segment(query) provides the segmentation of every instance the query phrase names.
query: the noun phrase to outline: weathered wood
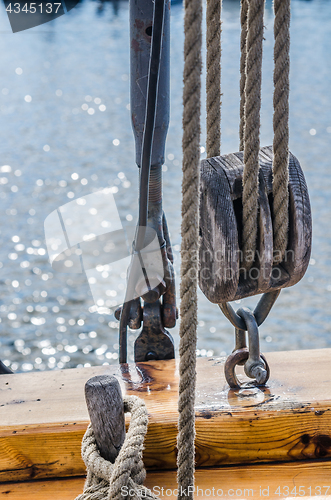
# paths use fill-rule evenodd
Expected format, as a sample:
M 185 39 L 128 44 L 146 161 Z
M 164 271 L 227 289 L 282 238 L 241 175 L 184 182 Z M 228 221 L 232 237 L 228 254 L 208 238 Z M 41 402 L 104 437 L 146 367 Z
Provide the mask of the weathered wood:
M 84 384 L 90 377 L 97 375 L 114 375 L 119 380 L 123 394 L 136 394 L 145 400 L 149 416 L 149 425 L 145 442 L 144 461 L 147 468 L 162 469 L 176 468 L 176 443 L 178 412 L 178 360 L 167 360 L 116 366 L 104 366 L 48 372 L 5 375 L 0 376 L 0 482 L 84 474 L 85 468 L 80 451 L 82 438 L 89 421 L 84 396 Z M 250 390 L 230 391 L 223 374 L 225 358 L 198 358 L 197 363 L 196 415 L 196 458 L 198 466 L 214 466 L 239 463 L 317 459 L 331 457 L 331 349 L 268 353 L 267 357 L 273 374 L 266 388 Z
M 134 344 L 134 358 L 136 362 L 140 362 L 152 360 L 167 360 L 175 358 L 175 346 L 174 341 L 171 335 L 164 327 L 162 321 L 162 315 L 161 304 L 159 300 L 152 303 L 144 302 L 143 313 L 143 327 Z
M 99 375 L 93 377 L 86 382 L 85 387 L 85 397 L 90 418 L 96 442 L 102 457 L 113 463 L 115 460 L 125 440 L 125 429 L 124 406 L 121 390 L 118 380 L 114 376 L 106 375 Z
M 209 300 L 214 303 L 221 303 L 293 285 L 303 277 L 309 263 L 311 247 L 311 234 L 312 230 L 310 206 L 308 192 L 303 173 L 298 161 L 291 153 L 289 161 L 289 241 L 284 260 L 279 266 L 273 266 L 273 250 L 272 208 L 272 147 L 267 147 L 260 150 L 259 194 L 258 241 L 256 255 L 242 255 L 242 198 L 243 156 L 241 152 L 203 160 L 201 164 L 200 231 L 201 238 L 200 247 L 200 265 L 199 280 L 200 288 Z M 240 269 L 241 258 L 254 260 L 249 272 Z
M 197 469 L 195 475 L 195 497 L 203 500 L 212 498 L 231 497 L 238 499 L 248 498 L 254 500 L 265 497 L 271 500 L 279 500 L 279 498 L 314 498 L 318 497 L 326 500 L 331 498 L 331 461 L 306 461 L 297 463 L 270 464 L 201 469 Z M 49 481 L 36 481 L 17 483 L 0 484 L 0 499 L 19 500 L 72 500 L 82 492 L 85 478 L 72 478 L 68 479 L 57 479 Z M 162 472 L 148 472 L 145 485 L 161 498 L 176 500 L 176 471 L 164 471 Z

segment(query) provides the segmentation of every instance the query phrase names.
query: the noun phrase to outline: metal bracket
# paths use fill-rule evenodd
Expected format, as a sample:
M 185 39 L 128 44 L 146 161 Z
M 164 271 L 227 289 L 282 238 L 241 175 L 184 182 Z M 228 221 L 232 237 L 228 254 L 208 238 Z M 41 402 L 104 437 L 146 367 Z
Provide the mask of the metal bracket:
M 147 303 L 145 302 L 143 310 L 143 328 L 135 342 L 134 351 L 135 362 L 164 359 L 173 359 L 175 356 L 174 345 L 174 341 L 170 333 L 164 329 L 161 316 L 161 305 L 158 299 L 155 303 Z

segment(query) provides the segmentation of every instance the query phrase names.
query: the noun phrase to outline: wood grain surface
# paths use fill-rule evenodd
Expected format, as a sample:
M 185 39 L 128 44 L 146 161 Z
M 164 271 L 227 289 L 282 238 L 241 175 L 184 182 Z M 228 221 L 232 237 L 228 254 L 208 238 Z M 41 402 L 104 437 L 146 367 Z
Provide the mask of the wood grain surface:
M 106 375 L 99 375 L 91 378 L 85 383 L 85 398 L 91 423 L 94 433 L 96 443 L 101 455 L 104 459 L 114 463 L 123 444 L 125 439 L 125 428 L 124 405 L 120 386 L 118 381 L 114 376 Z
M 0 481 L 16 481 L 41 478 L 81 475 L 85 470 L 80 454 L 81 441 L 89 421 L 87 409 L 84 399 L 84 386 L 87 380 L 96 375 L 115 375 L 119 381 L 123 394 L 136 394 L 145 400 L 149 415 L 149 426 L 145 444 L 144 459 L 146 467 L 156 469 L 170 469 L 176 467 L 176 449 L 178 382 L 178 360 L 167 360 L 117 366 L 105 366 L 57 371 L 0 376 Z M 198 466 L 214 466 L 257 462 L 323 459 L 331 456 L 331 349 L 265 353 L 271 369 L 271 377 L 266 388 L 230 390 L 225 382 L 223 370 L 225 358 L 198 358 L 197 363 L 196 418 L 196 460 Z
M 270 500 L 305 498 L 314 498 L 320 500 L 331 499 L 331 461 L 304 462 L 226 467 L 200 469 L 196 470 L 195 479 L 195 498 L 203 500 L 220 500 L 224 498 L 260 500 L 264 498 Z M 0 500 L 55 500 L 72 500 L 83 491 L 84 478 L 72 478 L 43 481 L 37 481 L 0 484 Z M 176 471 L 164 471 L 162 472 L 148 472 L 145 485 L 157 494 L 163 500 L 176 500 Z

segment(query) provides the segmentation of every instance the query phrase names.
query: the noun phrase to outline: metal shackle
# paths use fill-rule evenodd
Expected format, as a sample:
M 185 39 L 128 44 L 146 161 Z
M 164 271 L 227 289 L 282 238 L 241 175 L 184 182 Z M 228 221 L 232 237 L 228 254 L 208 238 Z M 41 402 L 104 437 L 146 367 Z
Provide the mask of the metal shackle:
M 244 329 L 240 329 L 236 328 L 236 346 L 234 350 L 227 359 L 225 365 L 225 377 L 228 383 L 231 388 L 240 388 L 241 384 L 236 376 L 235 369 L 237 365 L 244 365 L 245 374 L 250 378 L 255 379 L 255 385 L 264 385 L 270 377 L 270 370 L 267 362 L 265 358 L 260 352 L 258 325 L 254 314 L 250 309 L 243 307 L 238 310 L 235 314 L 243 320 L 244 324 Z M 246 347 L 246 330 L 248 334 L 248 342 L 249 348 Z

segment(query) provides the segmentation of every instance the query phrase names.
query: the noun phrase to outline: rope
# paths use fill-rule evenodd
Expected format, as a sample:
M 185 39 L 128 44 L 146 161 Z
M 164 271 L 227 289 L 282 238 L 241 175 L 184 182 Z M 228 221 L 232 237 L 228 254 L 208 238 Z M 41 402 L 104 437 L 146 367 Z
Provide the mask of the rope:
M 97 447 L 92 427 L 89 425 L 82 442 L 82 456 L 87 468 L 87 478 L 84 487 L 84 492 L 75 499 L 77 500 L 123 500 L 126 498 L 133 500 L 139 500 L 142 498 L 149 500 L 159 500 L 150 490 L 143 486 L 146 475 L 142 459 L 143 442 L 147 431 L 148 419 L 147 410 L 144 402 L 136 396 L 127 396 L 122 399 L 124 399 L 124 412 L 131 412 L 131 419 L 129 428 L 124 443 L 114 464 L 102 458 Z
M 200 146 L 201 73 L 202 19 L 202 0 L 185 0 L 184 24 L 185 36 L 184 46 L 183 135 L 182 145 L 183 149 L 182 213 L 181 233 L 182 237 L 181 250 L 181 276 L 180 295 L 181 299 L 180 310 L 181 315 L 180 332 L 179 399 L 178 406 L 179 414 L 177 443 L 178 453 L 177 460 L 178 500 L 185 498 L 193 500 L 194 468 L 195 413 L 194 408 L 196 376 L 197 311 L 198 250 L 199 238 L 199 182 Z
M 220 62 L 221 54 L 221 0 L 207 0 L 206 15 L 206 43 L 207 47 L 206 64 L 207 68 L 206 75 L 206 97 L 207 129 L 206 152 L 208 158 L 220 155 L 221 131 L 220 132 L 221 114 L 221 66 Z
M 178 450 L 177 464 L 178 500 L 193 500 L 195 447 L 195 409 L 197 322 L 197 289 L 199 233 L 199 180 L 200 142 L 202 7 L 202 0 L 186 0 L 184 25 L 185 33 L 184 51 L 183 132 L 183 154 L 181 280 L 180 292 L 181 300 L 179 387 L 179 412 L 177 446 Z M 260 114 L 261 100 L 263 22 L 264 0 L 242 0 L 241 15 L 241 58 L 240 149 L 244 149 L 243 200 L 243 250 L 245 256 L 249 252 L 255 255 L 257 231 Z M 124 498 L 158 500 L 143 484 L 146 474 L 142 459 L 143 444 L 148 424 L 147 410 L 143 401 L 135 396 L 124 397 L 124 412 L 131 412 L 131 422 L 125 441 L 113 465 L 100 456 L 91 424 L 87 429 L 82 442 L 82 456 L 87 468 L 87 477 L 83 492 L 75 500 L 120 500 Z M 289 84 L 289 21 L 290 17 L 289 0 L 275 0 L 274 143 L 273 180 L 275 224 L 275 247 L 284 253 L 287 245 L 288 209 L 288 106 Z M 221 27 L 220 16 L 221 8 L 219 0 L 207 0 L 207 157 L 220 155 L 220 46 Z M 249 270 L 253 259 L 244 258 L 243 266 Z
M 247 56 L 246 51 L 247 29 L 248 0 L 241 0 L 241 33 L 240 48 L 241 52 L 240 61 L 240 118 L 239 135 L 240 139 L 239 152 L 244 150 L 245 108 L 245 95 L 246 73 L 246 58 Z
M 274 36 L 275 40 L 274 51 L 274 96 L 273 100 L 274 108 L 273 125 L 274 129 L 273 152 L 273 204 L 274 218 L 273 222 L 274 242 L 274 265 L 282 261 L 287 247 L 288 237 L 288 170 L 289 148 L 289 73 L 290 62 L 289 60 L 290 38 L 290 0 L 274 0 L 275 21 L 274 22 Z
M 261 90 L 262 72 L 262 53 L 263 31 L 264 0 L 249 0 L 247 20 L 246 63 L 245 104 L 244 156 L 243 193 L 243 260 L 242 264 L 245 269 L 249 271 L 255 256 L 257 232 L 258 192 L 259 153 L 260 145 L 259 135 L 260 129 Z

